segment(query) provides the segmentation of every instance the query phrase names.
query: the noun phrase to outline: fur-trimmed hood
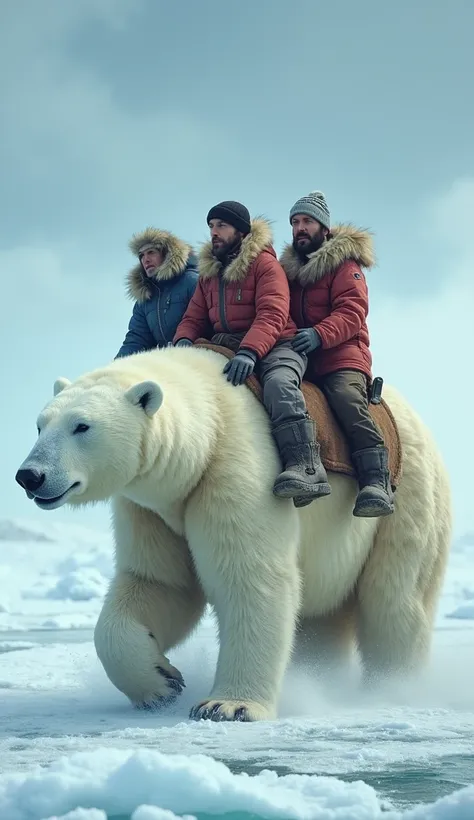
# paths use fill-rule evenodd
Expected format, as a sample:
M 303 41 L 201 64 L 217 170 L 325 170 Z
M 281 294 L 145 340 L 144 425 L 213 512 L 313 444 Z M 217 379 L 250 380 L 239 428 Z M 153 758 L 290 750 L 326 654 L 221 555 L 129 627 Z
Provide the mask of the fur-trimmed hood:
M 310 254 L 306 263 L 302 262 L 291 243 L 286 244 L 279 260 L 285 271 L 289 281 L 297 281 L 303 286 L 309 285 L 336 271 L 345 261 L 352 260 L 362 267 L 369 268 L 375 265 L 375 255 L 371 233 L 366 230 L 358 229 L 349 224 L 339 224 L 332 228 L 327 240 L 318 250 Z
M 148 243 L 165 252 L 164 262 L 159 266 L 152 279 L 156 282 L 169 280 L 183 272 L 194 255 L 193 248 L 170 232 L 148 227 L 142 233 L 134 234 L 129 243 L 130 249 L 134 255 L 138 256 L 139 250 L 142 246 Z M 144 302 L 152 296 L 152 286 L 139 261 L 130 271 L 127 275 L 126 284 L 128 296 L 135 301 Z
M 225 268 L 223 279 L 228 282 L 235 282 L 242 281 L 247 275 L 250 266 L 263 250 L 268 250 L 276 256 L 272 246 L 273 240 L 273 234 L 269 221 L 261 216 L 251 220 L 251 231 L 242 241 L 239 255 Z M 204 244 L 199 254 L 198 261 L 199 275 L 204 279 L 218 276 L 222 266 L 221 262 L 214 257 L 212 251 L 212 241 Z

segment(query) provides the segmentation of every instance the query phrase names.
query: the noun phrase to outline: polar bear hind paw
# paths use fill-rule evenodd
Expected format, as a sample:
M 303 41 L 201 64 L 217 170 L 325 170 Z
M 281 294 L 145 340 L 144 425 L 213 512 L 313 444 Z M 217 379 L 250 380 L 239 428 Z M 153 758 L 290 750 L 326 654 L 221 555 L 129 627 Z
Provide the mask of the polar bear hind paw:
M 272 719 L 274 716 L 273 712 L 267 707 L 259 703 L 251 701 L 229 700 L 205 700 L 197 704 L 191 709 L 189 717 L 194 720 L 230 721 L 237 722 L 249 722 Z

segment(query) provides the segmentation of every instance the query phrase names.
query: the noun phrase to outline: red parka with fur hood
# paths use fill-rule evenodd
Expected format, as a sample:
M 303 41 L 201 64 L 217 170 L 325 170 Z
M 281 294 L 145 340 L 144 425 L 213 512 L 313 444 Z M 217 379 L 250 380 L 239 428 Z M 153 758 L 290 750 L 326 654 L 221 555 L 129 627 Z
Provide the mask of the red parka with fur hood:
M 372 239 L 368 232 L 359 230 L 350 225 L 339 225 L 334 227 L 322 247 L 308 256 L 307 262 L 302 262 L 291 244 L 286 246 L 280 259 L 289 281 L 291 297 L 290 313 L 298 328 L 313 326 L 319 335 L 323 344 L 309 356 L 308 376 L 318 377 L 341 369 L 356 369 L 362 371 L 371 379 L 372 360 L 368 329 L 366 321 L 369 309 L 368 290 L 362 267 L 369 268 L 375 263 Z
M 244 334 L 239 347 L 250 349 L 260 358 L 266 355 L 278 341 L 292 338 L 296 332 L 296 327 L 290 316 L 290 296 L 288 280 L 272 246 L 273 236 L 269 225 L 265 219 L 254 219 L 251 223 L 251 232 L 243 239 L 239 255 L 225 267 L 213 256 L 211 242 L 206 243 L 200 253 L 198 262 L 199 279 L 195 292 L 177 329 L 173 341 L 186 338 L 193 342 L 201 336 L 208 338 L 213 334 L 222 333 Z

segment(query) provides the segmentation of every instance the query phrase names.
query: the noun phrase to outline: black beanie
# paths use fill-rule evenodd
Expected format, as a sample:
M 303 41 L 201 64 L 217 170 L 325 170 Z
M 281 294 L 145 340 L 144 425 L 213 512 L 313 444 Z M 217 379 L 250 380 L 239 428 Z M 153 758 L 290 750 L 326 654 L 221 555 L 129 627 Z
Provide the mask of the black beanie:
M 221 219 L 232 226 L 237 230 L 244 234 L 250 233 L 251 227 L 250 215 L 248 209 L 240 203 L 235 201 L 224 201 L 211 208 L 207 216 L 207 224 L 212 219 Z

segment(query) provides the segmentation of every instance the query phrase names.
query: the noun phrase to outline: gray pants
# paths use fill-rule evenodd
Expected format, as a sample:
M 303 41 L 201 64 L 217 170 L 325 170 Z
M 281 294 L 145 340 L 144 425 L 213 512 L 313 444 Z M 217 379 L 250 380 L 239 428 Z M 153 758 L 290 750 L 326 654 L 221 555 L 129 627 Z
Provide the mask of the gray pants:
M 275 345 L 266 356 L 259 361 L 255 372 L 261 383 L 263 392 L 263 403 L 270 417 L 274 429 L 283 423 L 301 420 L 307 418 L 306 402 L 300 388 L 308 361 L 306 355 L 295 352 L 292 348 L 290 342 L 283 341 Z
M 259 360 L 255 369 L 255 374 L 259 380 L 262 387 L 264 407 L 269 415 L 273 428 L 290 421 L 295 421 L 307 418 L 306 402 L 300 388 L 308 363 L 307 355 L 295 352 L 292 348 L 290 341 L 281 341 L 274 346 L 265 357 Z M 234 334 L 218 333 L 211 338 L 212 343 L 225 346 L 236 352 L 245 333 Z

